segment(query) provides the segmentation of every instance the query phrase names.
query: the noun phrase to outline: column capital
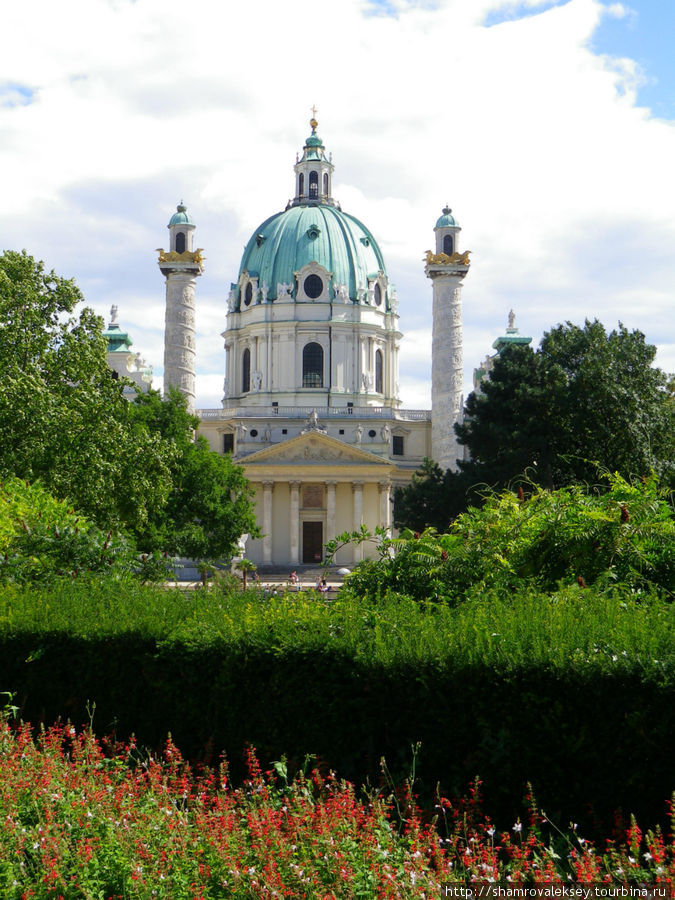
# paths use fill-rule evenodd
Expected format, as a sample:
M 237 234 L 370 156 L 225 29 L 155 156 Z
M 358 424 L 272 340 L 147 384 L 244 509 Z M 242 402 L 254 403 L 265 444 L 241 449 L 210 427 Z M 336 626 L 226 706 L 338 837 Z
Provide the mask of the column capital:
M 352 491 L 355 492 L 361 492 L 363 488 L 364 484 L 364 482 L 358 481 L 356 482 L 352 482 Z
M 323 483 L 328 487 L 331 488 L 335 488 L 339 481 L 335 480 L 327 480 Z
M 380 492 L 388 492 L 392 486 L 390 481 L 382 481 L 378 483 L 378 488 Z
M 263 480 L 262 483 L 263 487 L 268 490 L 273 488 L 276 481 L 272 480 L 268 479 L 269 480 Z
M 288 482 L 288 483 L 291 488 L 292 489 L 297 490 L 301 486 L 302 482 L 298 480 L 292 480 Z

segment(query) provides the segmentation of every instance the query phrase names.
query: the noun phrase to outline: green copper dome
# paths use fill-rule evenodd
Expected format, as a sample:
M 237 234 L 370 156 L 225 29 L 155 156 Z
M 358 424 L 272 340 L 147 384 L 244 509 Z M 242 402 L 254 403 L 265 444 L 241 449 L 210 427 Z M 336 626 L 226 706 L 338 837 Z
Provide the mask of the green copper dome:
M 331 274 L 331 285 L 345 284 L 353 301 L 357 296 L 357 288 L 364 289 L 368 288 L 368 279 L 385 272 L 385 265 L 378 245 L 370 231 L 357 219 L 334 206 L 320 204 L 294 206 L 269 218 L 257 228 L 245 248 L 239 272 L 239 277 L 245 269 L 251 277 L 257 277 L 259 287 L 267 283 L 269 300 L 276 299 L 278 283 L 295 285 L 295 273 L 311 262 L 316 262 Z
M 442 216 L 437 220 L 435 228 L 450 227 L 458 227 L 458 223 L 452 215 L 451 216 L 452 211 L 447 205 L 443 210 Z
M 179 225 L 189 225 L 194 226 L 195 224 L 191 216 L 187 212 L 186 208 L 182 202 L 177 207 L 177 211 L 171 218 L 168 227 Z

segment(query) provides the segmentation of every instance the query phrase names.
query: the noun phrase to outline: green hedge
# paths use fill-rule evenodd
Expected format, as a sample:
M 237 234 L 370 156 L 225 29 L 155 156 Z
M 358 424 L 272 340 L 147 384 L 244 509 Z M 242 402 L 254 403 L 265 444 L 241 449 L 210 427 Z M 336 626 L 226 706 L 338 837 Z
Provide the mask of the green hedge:
M 445 795 L 459 795 L 477 773 L 484 781 L 488 808 L 497 815 L 509 815 L 529 779 L 544 811 L 564 824 L 587 809 L 605 821 L 618 806 L 652 822 L 663 816 L 665 802 L 675 787 L 672 740 L 675 729 L 675 607 L 656 600 L 631 605 L 617 596 L 572 589 L 547 597 L 532 595 L 447 609 L 399 599 L 370 606 L 344 600 L 329 605 L 314 597 L 262 598 L 162 590 L 103 583 L 65 585 L 50 591 L 4 590 L 0 595 L 0 689 L 14 692 L 24 720 L 51 722 L 60 716 L 82 723 L 95 702 L 94 729 L 100 734 L 114 730 L 121 739 L 134 731 L 142 743 L 158 748 L 168 732 L 189 759 L 213 761 L 225 750 L 237 773 L 245 743 L 253 743 L 266 761 L 285 755 L 298 762 L 313 752 L 345 778 L 378 782 L 381 755 L 397 778 L 408 772 L 411 744 L 422 741 L 418 772 L 428 797 L 439 780 Z

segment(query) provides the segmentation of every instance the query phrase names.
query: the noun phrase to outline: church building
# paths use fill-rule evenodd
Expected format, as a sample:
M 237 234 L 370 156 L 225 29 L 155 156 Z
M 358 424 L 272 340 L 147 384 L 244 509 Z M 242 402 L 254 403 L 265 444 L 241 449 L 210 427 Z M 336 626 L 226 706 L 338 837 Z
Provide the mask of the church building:
M 284 210 L 267 217 L 250 236 L 229 294 L 224 339 L 226 352 L 223 408 L 195 410 L 201 421 L 199 431 L 216 453 L 231 453 L 254 488 L 261 538 L 247 541 L 246 556 L 262 567 L 288 568 L 322 561 L 324 544 L 343 531 L 391 527 L 393 488 L 407 484 L 425 457 L 433 457 L 443 468 L 454 467 L 463 450 L 456 444 L 453 425 L 461 416 L 463 371 L 461 285 L 469 269 L 468 253 L 459 251 L 460 226 L 447 207 L 435 224 L 435 249 L 426 253 L 425 272 L 431 281 L 433 297 L 432 410 L 401 409 L 397 366 L 401 341 L 397 297 L 376 238 L 364 224 L 341 208 L 331 192 L 334 166 L 317 131 L 318 123 L 313 117 L 309 136 L 295 164 L 294 195 Z M 170 249 L 159 251 L 159 267 L 166 279 L 166 308 L 164 385 L 178 387 L 195 407 L 195 287 L 203 268 L 202 250 L 194 248 L 195 223 L 182 202 L 169 222 Z M 351 566 L 375 550 L 367 545 L 344 547 L 336 562 Z

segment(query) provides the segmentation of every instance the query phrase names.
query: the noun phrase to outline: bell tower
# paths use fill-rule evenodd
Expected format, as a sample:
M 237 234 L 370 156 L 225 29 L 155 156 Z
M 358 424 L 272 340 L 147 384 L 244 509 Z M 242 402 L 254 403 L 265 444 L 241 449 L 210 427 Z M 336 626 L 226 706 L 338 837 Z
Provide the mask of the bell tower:
M 453 426 L 461 418 L 463 399 L 462 391 L 463 381 L 463 339 L 461 293 L 462 283 L 469 270 L 469 251 L 460 254 L 458 244 L 460 228 L 449 207 L 445 207 L 434 228 L 436 252 L 426 251 L 425 275 L 432 280 L 433 292 L 432 338 L 432 412 L 431 455 L 441 468 L 457 470 L 457 460 L 463 456 L 463 448 L 457 442 Z
M 195 386 L 195 288 L 196 278 L 203 273 L 203 261 L 201 249 L 193 250 L 195 224 L 182 201 L 167 226 L 170 233 L 170 251 L 160 249 L 158 263 L 160 270 L 166 279 L 166 299 L 164 357 L 164 388 L 165 396 L 170 386 L 178 388 L 186 398 L 189 411 L 193 413 L 196 395 Z

